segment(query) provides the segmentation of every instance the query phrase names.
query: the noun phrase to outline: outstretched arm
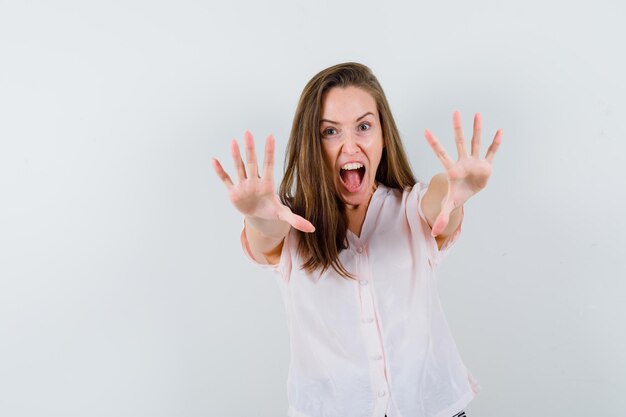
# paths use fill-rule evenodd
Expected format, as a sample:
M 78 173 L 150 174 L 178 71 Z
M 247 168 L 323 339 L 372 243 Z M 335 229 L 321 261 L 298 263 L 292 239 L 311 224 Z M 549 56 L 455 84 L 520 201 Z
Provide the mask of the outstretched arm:
M 274 139 L 271 135 L 266 139 L 263 169 L 263 175 L 259 177 L 254 141 L 251 133 L 247 130 L 244 134 L 244 144 L 246 152 L 246 167 L 243 162 L 237 141 L 233 140 L 231 144 L 231 153 L 237 174 L 238 181 L 236 185 L 216 158 L 212 158 L 212 165 L 214 170 L 228 189 L 229 199 L 236 209 L 244 215 L 245 235 L 254 259 L 260 263 L 269 264 L 274 264 L 278 262 L 284 238 L 292 227 L 305 232 L 313 232 L 315 229 L 312 224 L 300 216 L 295 214 L 286 206 L 281 203 L 275 191 L 273 175 L 274 161 Z
M 475 114 L 473 133 L 471 144 L 471 154 L 467 154 L 466 146 L 461 127 L 461 117 L 459 112 L 455 111 L 453 115 L 453 124 L 458 155 L 457 162 L 453 161 L 432 133 L 426 130 L 425 137 L 444 167 L 445 172 L 434 176 L 425 195 L 421 202 L 423 211 L 440 248 L 448 237 L 458 228 L 462 218 L 463 204 L 473 196 L 485 187 L 492 171 L 492 160 L 502 140 L 502 129 L 497 131 L 484 159 L 480 159 L 480 143 L 482 124 L 480 113 Z

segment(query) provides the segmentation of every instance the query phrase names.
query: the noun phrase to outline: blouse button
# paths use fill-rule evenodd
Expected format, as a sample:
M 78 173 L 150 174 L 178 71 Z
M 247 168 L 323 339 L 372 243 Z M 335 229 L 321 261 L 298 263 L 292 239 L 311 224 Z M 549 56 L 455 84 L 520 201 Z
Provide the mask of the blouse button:
M 376 355 L 372 358 L 375 360 L 381 360 L 382 358 L 382 356 L 380 355 Z
M 357 252 L 360 254 L 363 253 L 363 246 L 362 248 L 361 246 L 357 248 Z
M 385 396 L 386 395 L 386 391 L 382 390 L 380 392 L 379 390 L 378 396 L 381 397 Z
M 366 280 L 359 280 L 359 284 L 363 286 L 368 284 L 368 281 Z

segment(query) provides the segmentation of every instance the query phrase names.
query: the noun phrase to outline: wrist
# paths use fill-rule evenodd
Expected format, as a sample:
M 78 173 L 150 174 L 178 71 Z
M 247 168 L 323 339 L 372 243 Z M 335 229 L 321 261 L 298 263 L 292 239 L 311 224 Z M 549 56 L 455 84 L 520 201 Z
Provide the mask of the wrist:
M 269 239 L 282 239 L 290 229 L 289 223 L 279 219 L 267 219 L 250 216 L 244 216 L 244 224 L 246 228 L 253 229 L 256 234 Z

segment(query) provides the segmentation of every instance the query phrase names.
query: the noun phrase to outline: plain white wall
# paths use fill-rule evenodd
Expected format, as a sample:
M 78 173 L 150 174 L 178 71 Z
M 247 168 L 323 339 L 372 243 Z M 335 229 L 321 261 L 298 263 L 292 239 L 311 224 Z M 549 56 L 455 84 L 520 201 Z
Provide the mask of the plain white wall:
M 468 416 L 618 416 L 626 407 L 626 286 L 624 145 L 626 6 L 603 0 L 587 6 L 568 2 L 428 2 L 330 1 L 129 1 L 0 1 L 0 416 L 241 416 L 270 417 L 286 415 L 286 379 L 290 351 L 282 301 L 273 277 L 245 261 L 238 241 L 243 219 L 230 207 L 224 187 L 210 169 L 210 156 L 217 156 L 232 174 L 228 143 L 249 128 L 260 142 L 271 132 L 277 137 L 277 177 L 297 100 L 305 83 L 319 70 L 336 63 L 357 60 L 371 67 L 385 88 L 417 177 L 426 181 L 441 168 L 423 138 L 424 127 L 434 131 L 453 155 L 452 110 L 460 109 L 468 133 L 473 112 L 483 113 L 485 144 L 500 127 L 505 133 L 488 188 L 467 204 L 463 236 L 440 270 L 441 297 L 461 354 L 484 389 L 467 409 Z

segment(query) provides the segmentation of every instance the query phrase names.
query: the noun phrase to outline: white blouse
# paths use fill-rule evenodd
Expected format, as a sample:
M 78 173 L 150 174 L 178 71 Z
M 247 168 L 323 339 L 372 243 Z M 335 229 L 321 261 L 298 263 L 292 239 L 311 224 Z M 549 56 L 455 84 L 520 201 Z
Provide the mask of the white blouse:
M 413 188 L 402 191 L 379 185 L 371 199 L 360 236 L 347 232 L 348 248 L 340 252 L 339 260 L 358 280 L 346 280 L 330 268 L 323 274 L 309 274 L 300 268 L 302 260 L 297 253 L 298 234 L 293 228 L 285 239 L 279 263 L 275 265 L 260 265 L 275 271 L 286 309 L 291 349 L 290 365 L 287 381 L 288 417 L 385 417 L 450 417 L 462 410 L 481 388 L 463 363 L 447 324 L 438 295 L 435 269 L 460 234 L 461 225 L 439 250 L 421 208 L 420 202 L 428 186 L 418 182 Z M 242 245 L 247 256 L 253 262 L 245 236 L 242 231 Z

